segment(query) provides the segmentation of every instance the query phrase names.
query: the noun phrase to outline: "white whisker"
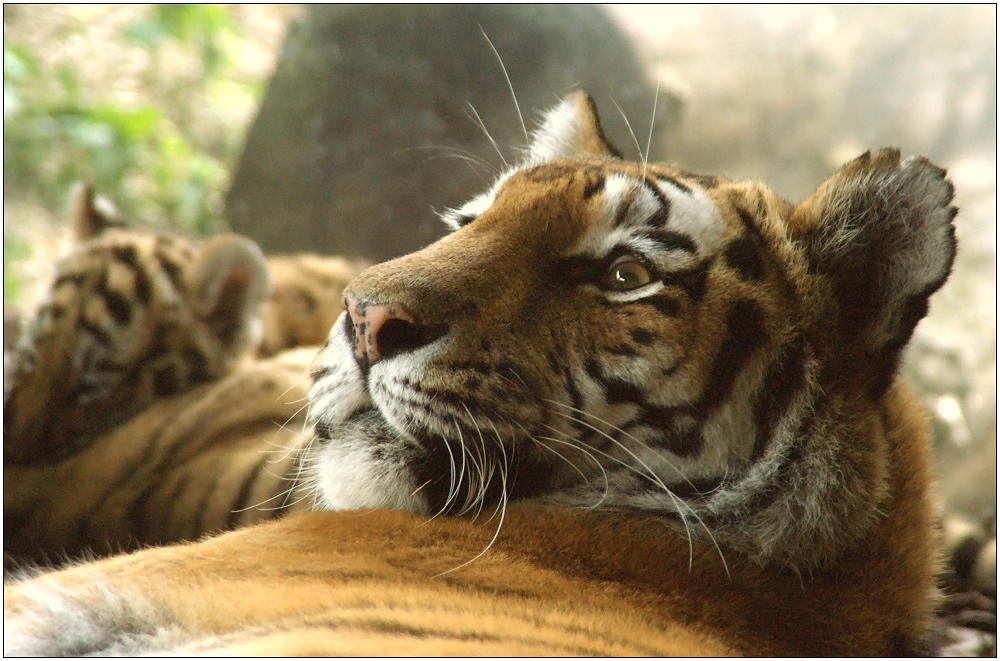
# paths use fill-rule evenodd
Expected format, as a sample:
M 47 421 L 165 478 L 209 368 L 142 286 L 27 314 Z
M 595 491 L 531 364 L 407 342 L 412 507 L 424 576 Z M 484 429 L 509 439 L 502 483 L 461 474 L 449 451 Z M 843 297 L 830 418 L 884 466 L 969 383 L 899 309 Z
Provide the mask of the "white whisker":
M 516 95 L 506 68 L 500 55 L 492 42 L 480 24 L 480 31 L 495 54 L 501 67 L 513 99 L 517 113 L 523 131 L 526 147 L 530 141 Z

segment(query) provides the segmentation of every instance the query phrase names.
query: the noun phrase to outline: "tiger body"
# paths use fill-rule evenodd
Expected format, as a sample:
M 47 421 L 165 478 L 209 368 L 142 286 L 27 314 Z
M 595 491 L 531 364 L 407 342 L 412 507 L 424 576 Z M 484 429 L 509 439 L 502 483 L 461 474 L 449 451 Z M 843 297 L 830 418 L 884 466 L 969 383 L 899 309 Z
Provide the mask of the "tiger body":
M 106 554 L 147 545 L 183 541 L 269 518 L 311 501 L 291 490 L 299 468 L 297 451 L 310 439 L 305 422 L 308 369 L 316 348 L 277 352 L 296 345 L 295 337 L 271 334 L 263 321 L 286 311 L 289 292 L 317 288 L 319 275 L 337 297 L 354 265 L 343 260 L 309 260 L 309 274 L 295 269 L 295 258 L 280 258 L 277 278 L 255 244 L 241 237 L 225 234 L 202 243 L 179 235 L 129 230 L 112 209 L 102 208 L 87 185 L 78 188 L 73 219 L 76 242 L 55 267 L 51 288 L 14 352 L 4 398 L 4 549 L 7 560 L 56 562 L 88 553 Z M 311 307 L 312 317 L 296 317 L 299 334 L 326 334 L 327 300 L 321 300 Z M 264 342 L 274 356 L 266 361 L 255 358 Z M 285 296 L 274 299 L 273 283 Z
M 193 544 L 144 551 L 5 585 L 5 649 L 12 653 L 213 652 L 251 654 L 648 654 L 855 655 L 915 653 L 927 645 L 939 555 L 929 483 L 929 435 L 918 403 L 896 379 L 899 356 L 955 258 L 952 190 L 941 169 L 922 158 L 902 160 L 894 149 L 863 155 L 845 166 L 798 206 L 781 199 L 762 184 L 697 176 L 660 164 L 628 163 L 606 142 L 589 96 L 575 95 L 547 114 L 524 163 L 503 175 L 493 188 L 445 217 L 456 231 L 423 251 L 367 269 L 347 287 L 344 312 L 312 366 L 309 419 L 316 435 L 303 455 L 305 479 L 319 509 L 343 511 L 300 513 Z
M 265 520 L 311 505 L 311 499 L 291 489 L 299 470 L 296 453 L 312 438 L 305 427 L 303 404 L 308 388 L 307 371 L 316 349 L 285 351 L 271 360 L 250 362 L 206 384 L 195 386 L 180 394 L 158 399 L 145 409 L 69 457 L 49 463 L 23 465 L 8 463 L 4 469 L 4 552 L 9 558 L 50 562 L 91 553 L 105 555 L 155 544 L 179 542 Z

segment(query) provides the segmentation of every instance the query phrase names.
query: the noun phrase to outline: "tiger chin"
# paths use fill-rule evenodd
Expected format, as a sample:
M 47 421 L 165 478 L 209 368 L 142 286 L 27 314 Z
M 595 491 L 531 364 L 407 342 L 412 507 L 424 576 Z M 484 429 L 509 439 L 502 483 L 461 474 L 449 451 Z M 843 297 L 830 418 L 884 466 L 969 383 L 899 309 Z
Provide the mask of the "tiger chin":
M 174 652 L 240 654 L 875 655 L 928 651 L 938 561 L 930 483 L 929 434 L 918 403 L 897 379 L 899 356 L 950 270 L 955 254 L 953 191 L 944 171 L 922 157 L 903 159 L 895 149 L 865 154 L 844 166 L 798 206 L 783 200 L 762 184 L 696 175 L 661 164 L 627 161 L 605 138 L 590 97 L 578 92 L 547 113 L 524 160 L 469 203 L 444 215 L 455 232 L 420 252 L 373 267 L 354 280 L 344 294 L 345 309 L 313 366 L 309 417 L 316 430 L 309 471 L 322 509 L 351 511 L 302 513 L 193 544 L 149 550 L 5 585 L 5 652 L 17 654 Z

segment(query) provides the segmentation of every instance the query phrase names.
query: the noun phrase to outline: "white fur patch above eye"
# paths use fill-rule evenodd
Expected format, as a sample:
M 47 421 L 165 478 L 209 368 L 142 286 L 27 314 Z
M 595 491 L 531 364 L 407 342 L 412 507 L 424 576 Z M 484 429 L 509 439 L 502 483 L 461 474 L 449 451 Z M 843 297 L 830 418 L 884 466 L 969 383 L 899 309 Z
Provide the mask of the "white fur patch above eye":
M 654 217 L 661 213 L 661 202 L 645 182 L 621 173 L 608 175 L 601 195 L 602 201 L 601 217 L 594 222 L 588 232 L 573 249 L 573 255 L 585 255 L 599 259 L 604 258 L 616 249 L 624 248 L 653 260 L 663 272 L 674 272 L 692 268 L 697 262 L 720 250 L 726 226 L 717 207 L 704 191 L 694 187 L 688 193 L 667 182 L 657 182 L 656 186 L 670 208 L 665 222 Z M 678 248 L 665 250 L 662 244 L 653 237 L 658 229 L 688 236 L 696 248 L 696 254 Z
M 696 187 L 692 187 L 690 193 L 681 191 L 668 182 L 657 182 L 657 186 L 670 204 L 669 220 L 666 229 L 689 236 L 697 246 L 699 259 L 716 253 L 721 248 L 726 225 L 716 204 L 704 191 Z
M 492 189 L 474 198 L 457 209 L 446 209 L 439 215 L 443 222 L 453 231 L 465 226 L 474 220 L 492 206 L 495 200 L 496 184 Z

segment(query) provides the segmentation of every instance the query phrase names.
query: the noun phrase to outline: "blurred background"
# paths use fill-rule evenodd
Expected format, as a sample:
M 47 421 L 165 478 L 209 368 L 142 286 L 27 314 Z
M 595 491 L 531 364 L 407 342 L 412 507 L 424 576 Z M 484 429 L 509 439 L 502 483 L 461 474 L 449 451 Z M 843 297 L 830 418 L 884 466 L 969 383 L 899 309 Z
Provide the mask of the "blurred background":
M 919 325 L 904 368 L 921 391 L 935 426 L 942 490 L 949 508 L 996 527 L 996 6 L 604 7 L 334 7 L 282 5 L 4 5 L 4 304 L 27 309 L 53 260 L 66 246 L 69 190 L 77 180 L 90 180 L 133 224 L 205 235 L 228 229 L 246 233 L 272 253 L 302 250 L 384 259 L 416 249 L 442 235 L 433 210 L 460 203 L 479 189 L 525 145 L 522 127 L 498 58 L 503 60 L 529 131 L 540 110 L 577 85 L 596 97 L 608 133 L 629 158 L 647 152 L 693 171 L 764 180 L 786 197 L 800 200 L 841 164 L 869 148 L 898 145 L 905 154 L 925 154 L 948 169 L 956 188 L 960 250 L 952 278 L 932 302 L 931 315 Z

